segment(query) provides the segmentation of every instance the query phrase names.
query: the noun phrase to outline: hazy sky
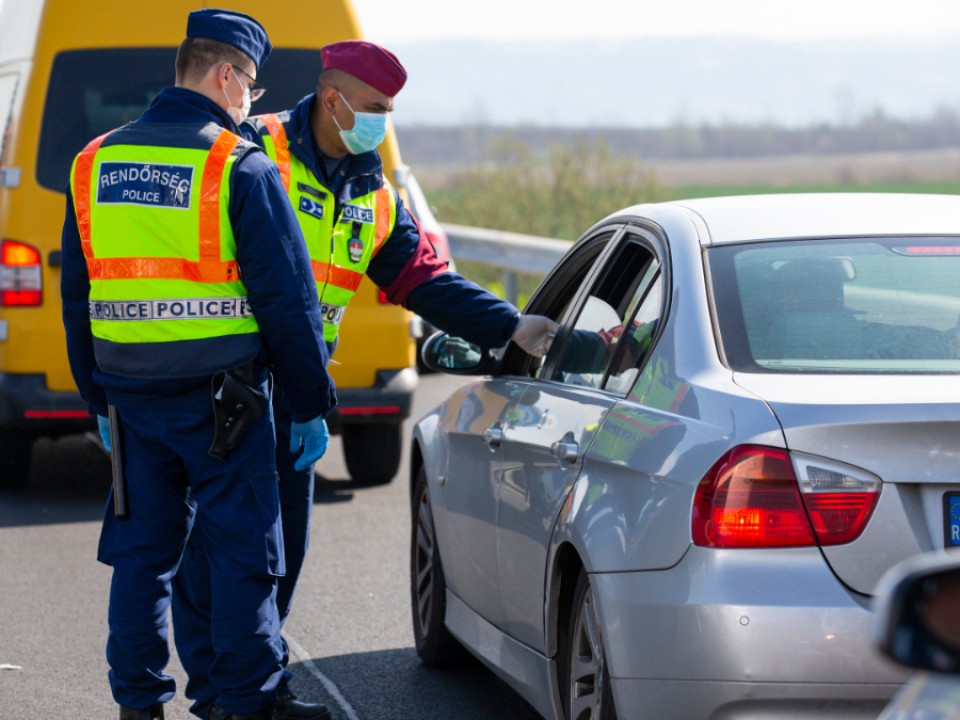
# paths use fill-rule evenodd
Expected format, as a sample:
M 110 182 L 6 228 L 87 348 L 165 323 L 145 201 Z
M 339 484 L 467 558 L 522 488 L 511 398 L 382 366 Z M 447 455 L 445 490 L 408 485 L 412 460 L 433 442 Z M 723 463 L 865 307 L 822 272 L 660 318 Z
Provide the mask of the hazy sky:
M 580 125 L 603 122 L 646 126 L 663 124 L 677 118 L 692 121 L 765 121 L 795 124 L 859 117 L 881 106 L 898 117 L 925 117 L 941 106 L 960 111 L 960 0 L 588 0 L 579 4 L 538 0 L 353 0 L 366 39 L 396 48 L 411 76 L 395 118 L 396 122 L 452 124 L 470 121 Z M 628 54 L 639 45 L 631 38 L 701 38 L 707 36 L 722 40 L 668 44 L 682 49 L 683 56 L 654 72 L 636 72 L 652 65 Z M 565 103 L 568 76 L 594 88 L 596 96 L 575 104 Z M 590 57 L 563 56 L 565 45 L 548 41 L 594 41 Z M 489 41 L 515 41 L 494 56 L 510 57 L 512 64 L 494 73 Z M 775 42 L 774 48 L 764 43 L 757 58 L 730 57 L 758 40 Z M 831 48 L 812 44 L 797 50 L 792 42 L 842 40 Z M 231 0 L 207 0 L 207 4 L 230 8 Z M 548 84 L 561 66 L 563 85 Z M 603 105 L 613 96 L 620 98 L 614 112 Z M 576 75 L 591 69 L 599 69 L 592 78 Z M 733 37 L 752 39 L 734 44 L 722 39 Z M 619 90 L 630 87 L 635 93 L 623 98 Z M 849 53 L 842 39 L 856 40 Z M 445 46 L 421 41 L 452 41 Z M 543 41 L 527 48 L 523 41 Z
M 545 0 L 474 0 L 465 4 L 456 0 L 353 0 L 366 35 L 385 44 L 430 39 L 477 38 L 498 40 L 721 35 L 738 35 L 779 40 L 801 40 L 852 37 L 960 37 L 960 2 L 956 0 L 811 0 L 591 0 L 584 3 L 552 3 Z M 221 0 L 220 6 L 230 8 L 230 0 Z
M 430 39 L 473 38 L 512 40 L 517 39 L 602 38 L 652 36 L 737 35 L 780 40 L 832 39 L 846 37 L 960 37 L 960 2 L 956 0 L 804 0 L 800 2 L 779 0 L 592 0 L 582 3 L 553 3 L 542 0 L 483 0 L 463 3 L 452 0 L 354 0 L 366 37 L 385 44 Z

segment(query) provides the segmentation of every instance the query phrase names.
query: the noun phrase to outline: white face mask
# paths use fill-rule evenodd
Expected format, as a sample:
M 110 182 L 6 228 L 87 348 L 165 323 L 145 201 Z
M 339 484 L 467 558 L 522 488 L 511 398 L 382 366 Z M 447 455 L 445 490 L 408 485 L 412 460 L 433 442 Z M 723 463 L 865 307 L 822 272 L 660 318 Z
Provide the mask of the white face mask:
M 248 117 L 251 107 L 251 98 L 249 88 L 243 85 L 231 67 L 231 72 L 234 78 L 242 88 L 242 103 L 240 108 L 236 108 L 232 106 L 225 89 L 222 90 L 227 100 L 228 105 L 227 112 L 238 126 Z

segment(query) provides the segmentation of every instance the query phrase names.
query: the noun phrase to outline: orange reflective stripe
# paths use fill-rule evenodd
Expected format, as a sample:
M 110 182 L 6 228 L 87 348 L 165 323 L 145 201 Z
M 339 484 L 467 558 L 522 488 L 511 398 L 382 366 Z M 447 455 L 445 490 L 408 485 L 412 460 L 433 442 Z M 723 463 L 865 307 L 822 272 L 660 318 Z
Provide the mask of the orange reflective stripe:
M 390 191 L 387 187 L 383 187 L 376 192 L 376 221 L 374 246 L 371 257 L 375 256 L 389 235 L 390 229 Z
M 199 226 L 199 263 L 214 261 L 219 262 L 221 257 L 220 240 L 220 197 L 223 169 L 230 155 L 240 141 L 240 137 L 227 130 L 222 130 L 212 147 L 205 162 L 200 191 Z
M 311 264 L 313 272 L 314 278 L 317 282 L 328 282 L 334 286 L 355 292 L 359 286 L 364 276 L 363 274 L 349 269 L 312 260 Z
M 133 258 L 109 258 L 88 260 L 88 273 L 91 280 L 130 279 L 140 279 L 144 278 L 186 280 L 198 282 L 215 282 L 219 283 L 236 281 L 239 277 L 236 261 L 220 262 L 195 262 L 180 258 L 154 257 L 135 257 Z
M 266 114 L 260 117 L 267 128 L 274 145 L 276 156 L 276 163 L 285 189 L 289 194 L 290 186 L 291 165 L 289 147 L 286 132 L 277 114 Z
M 90 141 L 77 158 L 74 176 L 74 203 L 82 249 L 85 257 L 89 260 L 93 258 L 91 242 L 91 185 L 93 164 L 96 152 L 109 133 L 106 133 Z

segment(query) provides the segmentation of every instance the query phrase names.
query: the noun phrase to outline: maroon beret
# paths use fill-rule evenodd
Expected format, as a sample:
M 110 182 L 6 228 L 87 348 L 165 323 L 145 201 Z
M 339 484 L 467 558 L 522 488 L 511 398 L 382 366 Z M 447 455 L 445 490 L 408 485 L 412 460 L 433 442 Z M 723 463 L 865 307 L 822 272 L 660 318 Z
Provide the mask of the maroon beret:
M 390 97 L 396 96 L 405 84 L 408 74 L 394 54 L 375 44 L 363 41 L 349 40 L 324 46 L 321 51 L 322 69 L 338 69 L 351 75 Z

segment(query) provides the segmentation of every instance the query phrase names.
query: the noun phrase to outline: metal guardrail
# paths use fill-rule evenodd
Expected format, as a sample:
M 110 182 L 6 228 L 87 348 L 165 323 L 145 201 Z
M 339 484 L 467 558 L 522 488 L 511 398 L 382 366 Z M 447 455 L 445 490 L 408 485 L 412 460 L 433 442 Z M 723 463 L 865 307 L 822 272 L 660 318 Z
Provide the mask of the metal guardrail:
M 516 305 L 518 301 L 518 276 L 521 272 L 544 276 L 571 246 L 571 242 L 550 238 L 451 224 L 441 224 L 447 236 L 454 259 L 482 263 L 503 270 L 503 282 L 506 299 Z

